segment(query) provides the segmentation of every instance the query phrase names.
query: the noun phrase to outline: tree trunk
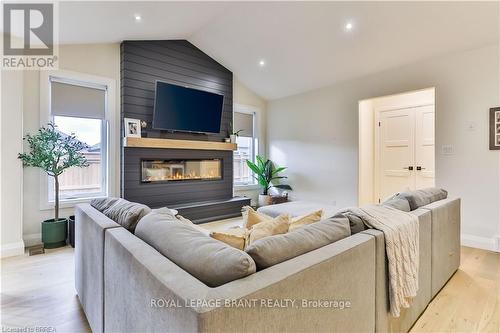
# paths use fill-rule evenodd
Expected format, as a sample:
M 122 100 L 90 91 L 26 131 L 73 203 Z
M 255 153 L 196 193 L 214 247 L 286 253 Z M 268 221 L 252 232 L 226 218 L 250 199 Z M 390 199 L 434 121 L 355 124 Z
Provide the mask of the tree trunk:
M 54 176 L 55 186 L 55 190 L 54 194 L 55 196 L 55 222 L 57 222 L 59 217 L 59 183 L 58 176 Z

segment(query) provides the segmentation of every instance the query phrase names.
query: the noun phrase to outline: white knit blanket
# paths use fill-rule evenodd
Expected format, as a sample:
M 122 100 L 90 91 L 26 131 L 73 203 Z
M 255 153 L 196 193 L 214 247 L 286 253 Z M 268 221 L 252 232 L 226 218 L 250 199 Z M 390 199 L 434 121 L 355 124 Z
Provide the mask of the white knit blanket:
M 379 205 L 371 205 L 360 208 L 348 208 L 342 213 L 350 213 L 362 219 L 367 227 L 379 230 L 383 232 L 385 237 L 386 253 L 388 259 L 390 311 L 393 317 L 399 317 L 401 308 L 406 308 L 410 307 L 412 299 L 417 295 L 418 285 L 419 255 L 419 229 L 417 216 L 390 207 Z

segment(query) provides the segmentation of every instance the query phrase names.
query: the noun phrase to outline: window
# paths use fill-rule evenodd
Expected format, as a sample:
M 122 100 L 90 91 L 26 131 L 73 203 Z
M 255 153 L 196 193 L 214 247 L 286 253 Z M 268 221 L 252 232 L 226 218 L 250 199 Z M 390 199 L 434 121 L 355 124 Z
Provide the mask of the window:
M 255 125 L 256 113 L 245 110 L 242 107 L 234 111 L 234 116 L 233 127 L 234 131 L 242 130 L 241 131 L 236 141 L 238 147 L 234 154 L 233 161 L 234 165 L 233 169 L 234 181 L 234 185 L 251 185 L 256 184 L 256 182 L 251 171 L 248 167 L 246 161 L 248 160 L 255 162 L 255 158 L 258 153 L 258 139 L 256 135 Z
M 50 77 L 50 116 L 59 131 L 65 135 L 75 134 L 76 138 L 88 146 L 83 152 L 90 166 L 83 168 L 75 167 L 67 169 L 60 177 L 60 200 L 64 201 L 89 198 L 107 195 L 108 191 L 107 173 L 108 127 L 105 115 L 106 111 L 107 91 L 106 87 L 87 82 L 71 81 L 59 78 Z M 53 178 L 49 176 L 48 187 L 48 202 L 54 202 L 54 189 Z

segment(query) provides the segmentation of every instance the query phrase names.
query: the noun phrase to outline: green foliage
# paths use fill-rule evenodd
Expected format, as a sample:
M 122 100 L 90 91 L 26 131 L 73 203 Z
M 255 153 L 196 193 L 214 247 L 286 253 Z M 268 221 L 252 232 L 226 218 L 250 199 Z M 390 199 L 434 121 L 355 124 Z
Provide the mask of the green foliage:
M 77 140 L 74 134 L 70 135 L 66 135 L 58 131 L 53 123 L 49 123 L 47 126 L 39 129 L 36 135 L 27 134 L 24 138 L 28 143 L 30 149 L 29 153 L 19 153 L 17 158 L 21 159 L 24 167 L 37 167 L 46 172 L 49 176 L 56 177 L 60 175 L 67 169 L 71 167 L 87 167 L 88 163 L 85 157 L 81 152 L 89 146 Z
M 233 135 L 239 136 L 239 134 L 244 130 L 242 129 L 235 131 L 233 125 L 233 123 L 231 122 L 229 123 L 228 132 L 228 136 Z
M 273 162 L 258 155 L 256 156 L 257 164 L 247 160 L 247 164 L 249 168 L 253 171 L 254 177 L 258 182 L 258 183 L 263 189 L 263 195 L 268 195 L 269 189 L 273 187 L 288 190 L 292 190 L 292 188 L 288 185 L 283 184 L 273 185 L 273 181 L 286 178 L 288 177 L 284 176 L 279 176 L 278 174 L 286 169 L 286 167 L 275 166 Z
M 28 143 L 29 147 L 29 153 L 19 153 L 17 158 L 21 159 L 24 167 L 36 167 L 41 169 L 54 178 L 55 193 L 55 222 L 59 217 L 59 182 L 58 177 L 67 169 L 71 167 L 86 167 L 89 165 L 85 157 L 81 152 L 89 146 L 76 139 L 74 134 L 68 135 L 64 134 L 56 129 L 56 126 L 50 122 L 47 126 L 39 129 L 36 135 L 27 134 L 24 138 Z

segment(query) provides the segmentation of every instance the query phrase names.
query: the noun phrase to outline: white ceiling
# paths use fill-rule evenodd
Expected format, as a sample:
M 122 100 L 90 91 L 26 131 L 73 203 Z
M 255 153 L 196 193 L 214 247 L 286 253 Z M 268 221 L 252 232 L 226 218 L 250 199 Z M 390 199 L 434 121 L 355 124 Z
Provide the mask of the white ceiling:
M 499 2 L 347 2 L 215 2 L 182 2 L 60 2 L 60 43 L 88 43 L 117 42 L 130 39 L 187 39 L 228 68 L 246 85 L 264 98 L 274 99 L 324 86 L 339 81 L 361 76 L 439 55 L 478 47 L 499 42 Z M 346 32 L 344 26 L 349 20 L 355 25 L 351 32 Z M 142 22 L 135 22 L 134 14 L 142 15 Z M 258 61 L 265 58 L 266 66 L 259 68 Z

